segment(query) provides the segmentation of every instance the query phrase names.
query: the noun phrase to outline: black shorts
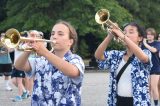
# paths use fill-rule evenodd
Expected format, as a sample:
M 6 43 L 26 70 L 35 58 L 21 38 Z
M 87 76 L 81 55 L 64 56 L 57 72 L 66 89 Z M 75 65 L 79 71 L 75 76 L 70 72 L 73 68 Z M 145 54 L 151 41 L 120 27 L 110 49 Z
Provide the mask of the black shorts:
M 126 97 L 118 96 L 117 94 L 117 102 L 116 106 L 133 106 L 133 97 Z
M 25 72 L 20 70 L 18 70 L 15 68 L 13 68 L 11 76 L 12 79 L 14 77 L 25 78 Z
M 160 72 L 150 72 L 150 75 L 160 75 Z
M 10 76 L 12 71 L 12 64 L 10 63 L 8 64 L 0 64 L 0 75 Z

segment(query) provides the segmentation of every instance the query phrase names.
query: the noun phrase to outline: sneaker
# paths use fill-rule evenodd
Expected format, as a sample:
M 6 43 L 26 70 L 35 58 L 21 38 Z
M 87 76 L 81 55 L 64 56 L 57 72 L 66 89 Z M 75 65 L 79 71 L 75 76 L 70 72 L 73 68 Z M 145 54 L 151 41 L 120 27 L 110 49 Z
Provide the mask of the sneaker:
M 23 98 L 21 99 L 26 99 L 28 95 L 27 90 L 25 93 L 24 91 L 21 97 Z
M 22 101 L 22 97 L 20 96 L 15 96 L 15 98 L 11 101 L 15 102 L 19 102 Z
M 6 86 L 5 90 L 6 89 L 8 91 L 12 91 L 12 88 L 10 86 Z
M 28 93 L 27 98 L 30 98 L 32 96 L 29 94 Z

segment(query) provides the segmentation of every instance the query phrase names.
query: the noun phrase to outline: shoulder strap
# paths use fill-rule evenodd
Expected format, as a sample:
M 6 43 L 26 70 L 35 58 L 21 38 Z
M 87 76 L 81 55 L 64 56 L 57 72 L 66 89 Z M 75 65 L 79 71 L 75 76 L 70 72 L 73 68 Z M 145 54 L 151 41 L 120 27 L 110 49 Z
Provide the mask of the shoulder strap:
M 120 78 L 123 73 L 128 65 L 130 64 L 128 63 L 132 63 L 130 62 L 134 59 L 134 55 L 133 55 L 130 57 L 129 58 L 127 62 L 120 70 L 116 78 L 117 82 L 118 85 L 118 83 Z

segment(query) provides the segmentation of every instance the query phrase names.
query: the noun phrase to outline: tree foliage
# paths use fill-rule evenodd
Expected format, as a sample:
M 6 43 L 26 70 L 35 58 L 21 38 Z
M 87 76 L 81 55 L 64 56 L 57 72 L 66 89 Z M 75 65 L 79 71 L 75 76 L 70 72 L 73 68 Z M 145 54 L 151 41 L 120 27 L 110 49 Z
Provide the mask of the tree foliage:
M 112 0 L 98 0 L 100 1 L 94 0 L 8 0 L 7 5 L 6 3 L 7 17 L 0 25 L 0 29 L 3 30 L 12 27 L 16 27 L 20 30 L 32 29 L 33 28 L 45 31 L 50 30 L 53 24 L 59 19 L 61 19 L 69 21 L 75 26 L 77 30 L 79 30 L 80 35 L 84 36 L 86 33 L 91 32 L 97 32 L 97 28 L 98 26 L 96 22 L 95 24 L 94 16 L 97 10 L 101 8 L 106 8 L 110 10 L 113 17 L 112 18 L 121 24 L 122 23 L 129 20 L 132 16 L 125 9 L 120 7 L 116 1 Z
M 156 29 L 156 31 L 160 33 L 160 24 L 156 24 L 160 22 L 160 17 L 159 19 L 160 13 L 160 0 L 117 0 L 121 6 L 128 10 L 129 10 L 130 13 L 134 16 L 134 20 L 140 23 L 145 27 L 147 28 L 148 27 L 152 27 Z
M 49 38 L 49 33 L 51 29 L 56 22 L 56 21 L 60 19 L 65 20 L 71 23 L 76 29 L 78 33 L 80 39 L 79 40 L 79 48 L 82 48 L 77 52 L 80 54 L 85 54 L 85 56 L 92 55 L 94 54 L 94 52 L 98 45 L 104 38 L 107 34 L 107 32 L 102 30 L 100 25 L 95 22 L 95 13 L 100 9 L 104 8 L 109 10 L 110 12 L 110 20 L 114 22 L 118 23 L 120 28 L 126 23 L 132 21 L 136 21 L 147 27 L 153 27 L 157 29 L 158 32 L 160 29 L 160 24 L 156 24 L 160 21 L 159 15 L 160 17 L 160 12 L 159 0 L 153 0 L 155 1 L 147 0 L 92 0 L 1 0 L 0 3 L 0 13 L 1 11 L 0 20 L 0 31 L 5 31 L 10 28 L 12 27 L 17 29 L 21 31 L 26 30 L 34 29 L 42 31 L 46 33 L 45 38 Z M 112 44 L 114 45 L 111 44 L 111 48 L 119 49 L 123 49 L 122 45 L 120 45 L 116 43 Z M 83 50 L 83 48 L 85 49 L 87 50 Z

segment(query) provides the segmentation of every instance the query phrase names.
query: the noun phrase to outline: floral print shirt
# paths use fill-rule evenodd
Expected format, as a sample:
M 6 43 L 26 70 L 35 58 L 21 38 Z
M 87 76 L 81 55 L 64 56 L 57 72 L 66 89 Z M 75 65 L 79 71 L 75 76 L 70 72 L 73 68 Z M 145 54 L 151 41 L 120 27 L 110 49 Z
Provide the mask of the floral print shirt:
M 32 68 L 32 71 L 28 72 L 27 75 L 29 76 L 33 76 L 34 74 L 35 81 L 34 79 L 34 84 L 32 98 L 32 106 L 80 106 L 81 104 L 81 89 L 84 72 L 84 65 L 83 61 L 81 57 L 75 54 L 71 54 L 73 53 L 70 51 L 69 52 L 65 54 L 64 59 L 65 60 L 74 65 L 78 68 L 80 72 L 80 76 L 76 78 L 72 78 L 63 74 L 62 72 L 55 67 L 47 60 L 43 57 L 42 57 L 31 59 L 31 57 L 29 61 Z
M 132 91 L 133 89 L 133 106 L 148 106 L 152 105 L 150 103 L 149 84 L 149 79 L 150 71 L 152 66 L 151 59 L 151 53 L 147 50 L 143 50 L 149 57 L 150 61 L 147 63 L 142 63 L 136 56 L 131 62 L 132 66 L 131 71 Z M 117 98 L 116 100 L 117 92 L 116 75 L 116 71 L 125 53 L 124 51 L 110 50 L 112 51 L 106 51 L 104 52 L 105 60 L 103 61 L 98 61 L 99 63 L 99 68 L 101 69 L 105 69 L 109 70 L 110 74 L 110 82 L 109 86 L 108 101 L 108 106 L 116 106 L 116 104 Z

